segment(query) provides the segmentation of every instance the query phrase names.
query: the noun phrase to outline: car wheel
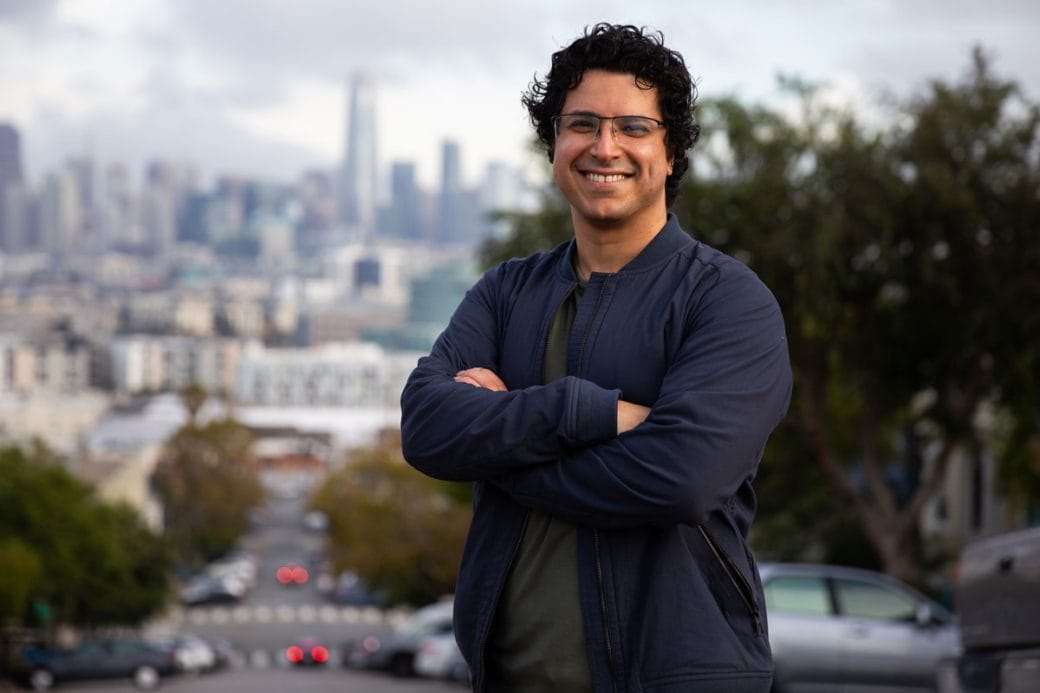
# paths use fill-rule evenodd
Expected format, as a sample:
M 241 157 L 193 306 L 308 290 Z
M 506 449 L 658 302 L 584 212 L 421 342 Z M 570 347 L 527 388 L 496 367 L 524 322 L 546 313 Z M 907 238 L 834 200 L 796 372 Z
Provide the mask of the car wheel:
M 136 687 L 143 690 L 151 690 L 158 687 L 160 680 L 160 676 L 157 670 L 150 666 L 141 666 L 134 671 L 133 678 L 133 682 Z
M 391 661 L 390 666 L 390 670 L 393 675 L 400 677 L 409 677 L 414 675 L 413 661 L 413 657 L 405 653 L 401 653 L 394 656 Z
M 52 673 L 44 669 L 36 669 L 31 674 L 29 678 L 29 682 L 32 689 L 36 691 L 46 691 L 51 689 L 54 685 L 54 678 Z

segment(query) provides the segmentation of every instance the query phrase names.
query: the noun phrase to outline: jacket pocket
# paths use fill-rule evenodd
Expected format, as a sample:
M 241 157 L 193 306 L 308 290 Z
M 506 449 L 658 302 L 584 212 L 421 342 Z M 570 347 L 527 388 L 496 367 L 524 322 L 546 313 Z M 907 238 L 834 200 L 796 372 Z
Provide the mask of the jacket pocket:
M 723 548 L 717 543 L 703 525 L 697 525 L 697 529 L 730 582 L 746 607 L 752 624 L 752 628 L 755 635 L 763 635 L 765 631 L 761 610 L 755 596 L 755 592 L 746 578 Z

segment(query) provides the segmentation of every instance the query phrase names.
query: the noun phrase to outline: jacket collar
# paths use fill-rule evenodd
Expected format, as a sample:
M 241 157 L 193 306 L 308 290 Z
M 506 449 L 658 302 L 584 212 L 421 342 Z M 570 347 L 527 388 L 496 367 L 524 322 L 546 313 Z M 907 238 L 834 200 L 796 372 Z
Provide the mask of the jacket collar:
M 619 271 L 619 273 L 638 272 L 654 266 L 660 262 L 670 257 L 683 248 L 695 242 L 680 226 L 676 217 L 673 213 L 669 213 L 666 224 L 661 230 L 642 251 Z M 575 281 L 574 264 L 574 258 L 576 250 L 575 240 L 573 236 L 568 243 L 558 265 L 558 270 L 562 278 L 571 282 Z

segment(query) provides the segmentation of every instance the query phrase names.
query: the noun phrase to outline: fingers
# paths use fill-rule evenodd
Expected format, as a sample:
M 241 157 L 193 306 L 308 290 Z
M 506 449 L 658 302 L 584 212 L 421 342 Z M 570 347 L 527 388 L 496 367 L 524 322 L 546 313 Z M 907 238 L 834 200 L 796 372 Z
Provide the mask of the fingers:
M 494 391 L 505 391 L 508 389 L 496 373 L 489 369 L 477 367 L 459 371 L 454 378 L 456 382 L 463 382 Z

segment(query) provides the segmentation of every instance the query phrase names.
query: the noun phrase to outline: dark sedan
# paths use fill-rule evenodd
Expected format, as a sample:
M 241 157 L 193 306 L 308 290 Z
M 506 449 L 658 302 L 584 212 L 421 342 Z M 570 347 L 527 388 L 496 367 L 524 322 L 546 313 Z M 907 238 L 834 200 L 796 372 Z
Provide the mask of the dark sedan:
M 159 685 L 161 677 L 175 673 L 176 665 L 172 654 L 142 640 L 130 638 L 112 638 L 86 641 L 76 648 L 68 649 L 34 648 L 24 652 L 24 663 L 26 667 L 28 683 L 35 690 L 48 690 L 58 683 L 64 682 L 126 678 L 142 689 L 153 689 Z

